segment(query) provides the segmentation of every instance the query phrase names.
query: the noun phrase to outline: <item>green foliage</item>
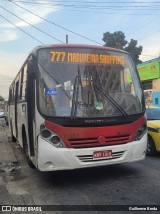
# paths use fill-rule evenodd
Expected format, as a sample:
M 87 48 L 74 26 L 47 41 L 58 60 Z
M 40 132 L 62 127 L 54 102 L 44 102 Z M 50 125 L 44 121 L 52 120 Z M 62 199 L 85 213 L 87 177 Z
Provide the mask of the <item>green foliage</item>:
M 113 33 L 107 32 L 103 34 L 103 41 L 105 42 L 105 46 L 116 48 L 120 49 L 124 49 L 123 48 L 127 43 L 126 39 L 125 41 L 125 36 L 123 32 L 119 31 L 117 31 Z
M 5 101 L 5 100 L 0 94 L 0 101 Z
M 137 47 L 137 40 L 131 39 L 130 42 L 127 42 L 125 39 L 125 34 L 121 31 L 116 31 L 113 33 L 107 32 L 103 34 L 103 39 L 101 39 L 105 42 L 104 46 L 106 46 L 120 49 L 125 51 L 131 54 L 132 57 L 135 63 L 138 64 L 142 62 L 142 61 L 139 60 L 139 56 L 141 55 L 142 51 L 142 46 Z
M 142 61 L 139 60 L 139 55 L 141 55 L 143 47 L 142 49 L 142 46 L 137 47 L 137 40 L 131 39 L 131 40 L 128 44 L 128 46 L 124 48 L 125 51 L 131 54 L 132 57 L 134 61 L 138 64 L 142 62 Z

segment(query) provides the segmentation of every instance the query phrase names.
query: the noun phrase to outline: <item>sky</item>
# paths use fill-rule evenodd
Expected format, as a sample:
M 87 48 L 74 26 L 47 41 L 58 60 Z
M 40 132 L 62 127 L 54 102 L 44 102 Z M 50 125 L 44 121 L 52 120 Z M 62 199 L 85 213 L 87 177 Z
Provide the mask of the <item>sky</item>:
M 108 32 L 113 33 L 116 31 L 121 31 L 125 34 L 125 38 L 128 42 L 133 39 L 138 41 L 138 46 L 142 46 L 143 50 L 140 59 L 144 62 L 156 58 L 160 56 L 160 27 L 160 1 L 156 0 L 91 0 L 11 0 L 0 0 L 0 95 L 4 97 L 7 101 L 9 86 L 20 69 L 28 55 L 34 47 L 44 44 L 57 44 L 66 42 L 66 35 L 68 35 L 68 42 L 71 44 L 81 44 L 104 45 L 103 39 L 103 33 Z

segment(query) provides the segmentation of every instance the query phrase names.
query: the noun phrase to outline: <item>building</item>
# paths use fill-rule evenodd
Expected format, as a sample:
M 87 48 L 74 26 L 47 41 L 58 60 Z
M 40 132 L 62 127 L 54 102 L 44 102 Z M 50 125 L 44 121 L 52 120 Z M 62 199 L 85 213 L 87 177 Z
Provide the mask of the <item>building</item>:
M 1 111 L 4 110 L 5 106 L 5 101 L 0 101 L 0 109 Z
M 138 72 L 141 80 L 143 89 L 145 93 L 146 99 L 146 101 L 152 103 L 153 105 L 160 106 L 160 57 L 152 60 L 150 60 L 145 62 L 137 65 Z

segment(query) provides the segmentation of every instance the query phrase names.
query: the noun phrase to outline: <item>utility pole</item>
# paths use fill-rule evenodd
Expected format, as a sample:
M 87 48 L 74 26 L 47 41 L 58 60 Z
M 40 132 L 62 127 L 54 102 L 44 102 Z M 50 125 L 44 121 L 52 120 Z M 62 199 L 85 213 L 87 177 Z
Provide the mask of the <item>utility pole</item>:
M 68 35 L 66 33 L 66 44 L 68 44 Z

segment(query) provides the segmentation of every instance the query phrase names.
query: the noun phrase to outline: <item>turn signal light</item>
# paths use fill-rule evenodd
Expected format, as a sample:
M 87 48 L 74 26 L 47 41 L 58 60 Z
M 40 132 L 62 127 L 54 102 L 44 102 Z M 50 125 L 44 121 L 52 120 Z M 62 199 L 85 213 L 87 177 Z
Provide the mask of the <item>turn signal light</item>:
M 147 130 L 147 128 L 146 124 L 143 124 L 137 131 L 135 137 L 134 136 L 134 141 L 138 141 L 139 140 L 143 137 Z

